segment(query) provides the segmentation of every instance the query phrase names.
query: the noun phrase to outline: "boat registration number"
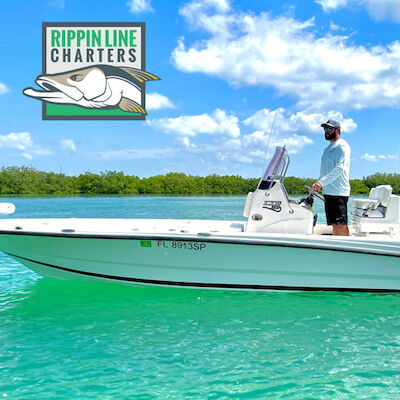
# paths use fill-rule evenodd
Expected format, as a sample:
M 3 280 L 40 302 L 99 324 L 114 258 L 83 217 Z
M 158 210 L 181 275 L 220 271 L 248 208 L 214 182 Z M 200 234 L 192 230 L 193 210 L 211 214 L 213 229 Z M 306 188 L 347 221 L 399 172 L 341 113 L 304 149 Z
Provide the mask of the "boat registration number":
M 157 247 L 168 248 L 172 248 L 188 250 L 200 251 L 206 248 L 207 244 L 203 243 L 195 242 L 191 242 L 171 241 L 167 241 L 157 240 Z

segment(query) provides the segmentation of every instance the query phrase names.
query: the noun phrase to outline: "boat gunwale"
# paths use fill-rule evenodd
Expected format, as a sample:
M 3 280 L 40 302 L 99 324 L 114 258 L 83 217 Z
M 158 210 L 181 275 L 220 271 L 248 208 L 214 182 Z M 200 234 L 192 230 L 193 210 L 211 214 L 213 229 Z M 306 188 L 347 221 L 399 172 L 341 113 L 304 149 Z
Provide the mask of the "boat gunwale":
M 391 257 L 400 257 L 400 248 L 397 252 L 385 250 L 378 252 L 367 248 L 337 247 L 341 243 L 335 242 L 317 244 L 319 243 L 307 244 L 293 241 L 291 242 L 285 242 L 264 238 L 235 238 L 217 237 L 210 234 L 210 236 L 197 236 L 194 234 L 183 234 L 179 236 L 166 234 L 156 235 L 132 233 L 128 235 L 116 234 L 76 233 L 21 231 L 0 230 L 0 235 L 30 236 L 81 239 L 102 239 L 125 240 L 153 240 L 176 241 L 204 243 L 212 243 L 231 244 L 294 248 L 299 248 L 352 253 L 373 255 Z M 369 245 L 373 244 L 384 246 L 386 244 L 376 243 L 371 243 L 363 241 L 362 244 Z

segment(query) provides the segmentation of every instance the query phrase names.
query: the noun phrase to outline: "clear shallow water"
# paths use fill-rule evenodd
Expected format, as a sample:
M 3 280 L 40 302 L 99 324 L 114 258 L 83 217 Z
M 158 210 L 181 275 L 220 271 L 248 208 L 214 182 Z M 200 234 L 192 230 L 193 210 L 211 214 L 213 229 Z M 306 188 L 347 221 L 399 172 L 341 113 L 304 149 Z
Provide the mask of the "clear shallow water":
M 0 252 L 0 396 L 5 392 L 8 399 L 305 399 L 400 399 L 400 295 L 390 294 L 302 293 L 262 293 L 131 287 L 106 284 L 67 282 L 41 278 Z M 98 198 L 74 198 L 12 199 L 18 208 L 15 217 L 97 217 L 212 218 L 241 219 L 244 197 L 104 197 Z M 322 211 L 321 205 L 316 203 L 317 210 Z

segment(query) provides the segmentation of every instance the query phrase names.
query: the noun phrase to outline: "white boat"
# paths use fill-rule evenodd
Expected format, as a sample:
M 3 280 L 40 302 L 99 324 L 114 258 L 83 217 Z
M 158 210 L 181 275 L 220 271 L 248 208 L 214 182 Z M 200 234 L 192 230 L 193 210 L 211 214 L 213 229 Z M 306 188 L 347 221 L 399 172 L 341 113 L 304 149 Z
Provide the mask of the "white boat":
M 313 198 L 318 195 L 310 189 L 310 195 L 299 202 L 289 198 L 284 187 L 284 177 L 289 164 L 289 157 L 285 148 L 278 148 L 256 190 L 248 194 L 244 211 L 245 221 L 154 219 L 80 219 L 72 218 L 50 219 L 3 219 L 0 226 L 0 250 L 42 276 L 66 279 L 100 280 L 132 284 L 198 288 L 254 290 L 313 290 L 376 292 L 400 292 L 400 197 L 392 194 L 391 186 L 385 185 L 372 189 L 369 198 L 354 200 L 351 215 L 350 237 L 333 236 L 330 227 L 317 224 L 311 208 Z M 0 211 L 8 213 L 13 212 L 13 205 L 2 203 Z

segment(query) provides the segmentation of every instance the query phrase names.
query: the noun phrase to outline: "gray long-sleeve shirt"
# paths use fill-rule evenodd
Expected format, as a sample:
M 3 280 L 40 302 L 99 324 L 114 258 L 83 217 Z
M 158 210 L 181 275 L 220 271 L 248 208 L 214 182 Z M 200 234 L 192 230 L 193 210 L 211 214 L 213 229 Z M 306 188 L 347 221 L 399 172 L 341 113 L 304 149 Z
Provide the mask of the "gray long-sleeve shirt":
M 351 151 L 350 147 L 346 141 L 340 138 L 327 146 L 324 150 L 321 161 L 320 177 L 318 180 L 322 185 L 323 194 L 341 196 L 350 196 L 350 190 L 349 174 L 350 170 L 350 157 Z

